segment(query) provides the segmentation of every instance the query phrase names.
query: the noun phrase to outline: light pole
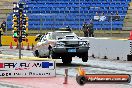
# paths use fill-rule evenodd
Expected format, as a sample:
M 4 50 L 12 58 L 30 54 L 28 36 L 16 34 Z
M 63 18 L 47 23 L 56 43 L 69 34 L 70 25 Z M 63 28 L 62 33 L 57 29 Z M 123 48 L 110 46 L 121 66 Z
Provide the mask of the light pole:
M 7 36 L 7 17 L 10 15 L 6 14 L 6 29 L 5 33 L 6 31 L 5 35 Z
M 80 26 L 80 0 L 79 1 L 79 37 L 80 35 L 80 29 L 81 31 Z
M 40 21 L 40 33 L 42 33 L 42 15 L 40 13 L 40 18 L 41 16 Z
M 110 17 L 111 15 L 111 38 L 112 36 L 112 20 L 113 16 L 112 18 L 113 15 L 111 13 Z

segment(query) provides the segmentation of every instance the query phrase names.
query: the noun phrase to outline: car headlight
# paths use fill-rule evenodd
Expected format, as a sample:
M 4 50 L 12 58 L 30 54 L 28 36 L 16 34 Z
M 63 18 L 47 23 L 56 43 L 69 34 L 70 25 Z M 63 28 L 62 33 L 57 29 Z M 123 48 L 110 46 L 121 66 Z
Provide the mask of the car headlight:
M 82 41 L 84 42 L 79 42 L 79 45 L 82 46 L 89 46 L 89 44 L 90 43 L 86 42 Z

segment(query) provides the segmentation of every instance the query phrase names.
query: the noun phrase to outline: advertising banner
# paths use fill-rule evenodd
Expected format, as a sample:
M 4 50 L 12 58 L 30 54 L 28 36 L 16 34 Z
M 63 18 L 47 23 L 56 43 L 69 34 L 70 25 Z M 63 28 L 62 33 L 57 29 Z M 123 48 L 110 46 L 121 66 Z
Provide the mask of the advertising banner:
M 55 67 L 56 69 L 55 61 L 46 61 L 38 60 L 40 61 L 34 60 L 0 60 L 0 77 L 52 77 L 56 76 L 56 71 Z

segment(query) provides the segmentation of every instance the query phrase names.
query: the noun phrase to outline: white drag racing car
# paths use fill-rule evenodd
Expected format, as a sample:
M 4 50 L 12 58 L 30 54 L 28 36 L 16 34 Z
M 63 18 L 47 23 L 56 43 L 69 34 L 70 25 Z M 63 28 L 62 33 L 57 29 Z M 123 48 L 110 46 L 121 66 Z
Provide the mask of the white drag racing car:
M 40 40 L 38 41 L 37 45 L 34 48 L 33 52 L 34 56 L 41 57 L 50 57 L 51 55 L 52 59 L 62 59 L 62 62 L 68 64 L 66 63 L 71 63 L 72 59 L 72 57 L 77 56 L 81 58 L 83 62 L 87 62 L 88 58 L 89 42 L 88 40 L 84 40 L 78 37 L 74 32 L 70 31 L 56 31 L 52 32 L 49 32 L 45 35 L 40 36 L 42 37 L 36 38 Z

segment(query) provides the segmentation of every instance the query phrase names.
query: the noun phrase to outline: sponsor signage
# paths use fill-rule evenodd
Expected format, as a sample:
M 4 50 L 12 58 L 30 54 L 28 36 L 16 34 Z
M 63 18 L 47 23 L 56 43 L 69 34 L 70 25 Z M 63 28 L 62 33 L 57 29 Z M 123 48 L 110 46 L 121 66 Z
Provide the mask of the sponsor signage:
M 87 83 L 130 83 L 131 81 L 131 76 L 128 74 L 86 74 L 86 71 L 80 67 L 78 70 L 79 74 L 76 75 L 76 80 L 79 85 L 83 85 Z
M 56 75 L 56 71 L 55 67 L 56 69 L 55 61 L 42 61 L 38 60 L 40 61 L 32 60 L 0 60 L 0 77 L 54 77 Z
M 131 81 L 131 76 L 128 74 L 85 74 L 85 76 L 79 75 L 80 76 L 76 75 L 76 80 L 78 84 L 83 85 L 86 83 L 130 83 Z

